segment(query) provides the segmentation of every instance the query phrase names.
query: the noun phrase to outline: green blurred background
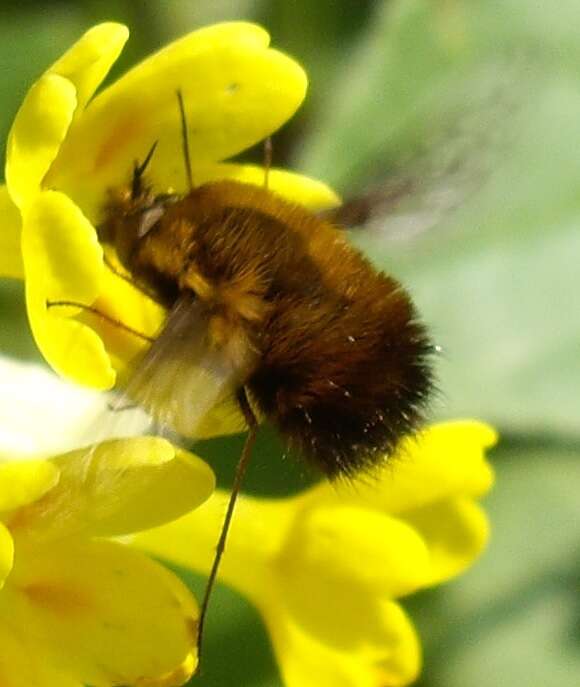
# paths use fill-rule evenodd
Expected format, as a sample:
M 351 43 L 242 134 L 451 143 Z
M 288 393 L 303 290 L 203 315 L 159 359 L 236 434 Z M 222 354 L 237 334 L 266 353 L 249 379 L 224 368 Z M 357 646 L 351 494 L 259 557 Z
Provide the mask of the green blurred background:
M 343 0 L 205 0 L 150 2 L 123 0 L 39 2 L 23 0 L 0 7 L 0 140 L 4 139 L 23 94 L 42 71 L 91 24 L 110 19 L 128 23 L 133 35 L 111 78 L 165 42 L 208 22 L 240 18 L 260 21 L 272 32 L 273 44 L 295 56 L 310 73 L 311 91 L 303 111 L 274 138 L 275 162 L 327 180 L 346 196 L 384 178 L 395 184 L 401 169 L 424 181 L 414 200 L 368 232 L 352 235 L 377 264 L 398 276 L 410 288 L 442 351 L 438 367 L 440 394 L 434 409 L 435 417 L 476 417 L 495 423 L 503 438 L 493 457 L 499 482 L 487 501 L 494 534 L 487 554 L 469 573 L 448 586 L 408 599 L 406 605 L 420 629 L 426 655 L 422 687 L 577 686 L 580 682 L 580 432 L 578 394 L 580 378 L 580 192 L 580 4 L 575 0 Z M 213 602 L 207 633 L 207 658 L 197 685 L 274 687 L 281 684 L 264 629 L 253 609 L 231 591 L 221 587 Z M 264 431 L 248 482 L 249 491 L 278 495 L 298 488 L 312 478 L 290 460 L 278 460 L 282 450 L 272 435 Z M 0 280 L 0 352 L 25 359 L 39 359 L 26 325 L 20 284 Z M 212 460 L 223 484 L 228 484 L 241 442 L 240 437 L 206 443 L 198 452 Z M 202 581 L 189 577 L 198 592 Z

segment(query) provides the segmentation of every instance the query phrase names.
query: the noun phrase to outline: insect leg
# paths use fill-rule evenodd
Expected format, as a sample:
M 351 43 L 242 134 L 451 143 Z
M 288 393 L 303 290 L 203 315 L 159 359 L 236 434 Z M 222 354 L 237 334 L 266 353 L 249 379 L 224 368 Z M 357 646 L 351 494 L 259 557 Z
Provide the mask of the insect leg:
M 207 582 L 200 611 L 197 644 L 199 661 L 201 658 L 201 653 L 203 638 L 203 631 L 211 593 L 215 583 L 221 559 L 225 549 L 226 541 L 237 499 L 255 442 L 257 434 L 258 423 L 248 400 L 245 390 L 242 386 L 237 395 L 238 403 L 248 425 L 248 433 L 237 466 L 226 513 L 216 548 L 215 555 Z
M 106 255 L 103 257 L 103 261 L 106 267 L 116 276 L 133 285 L 135 284 L 131 277 L 119 271 Z
M 106 255 L 103 258 L 104 265 L 117 277 L 123 280 L 139 290 L 139 291 L 152 300 L 156 302 L 158 297 L 152 291 L 147 289 L 142 285 L 136 282 L 133 278 L 117 269 L 117 268 Z
M 129 333 L 147 342 L 152 343 L 155 341 L 155 337 L 152 337 L 145 334 L 104 313 L 95 307 L 73 301 L 65 300 L 59 300 L 53 301 L 47 300 L 46 305 L 48 309 L 55 307 L 73 307 L 78 308 L 95 315 L 112 325 Z

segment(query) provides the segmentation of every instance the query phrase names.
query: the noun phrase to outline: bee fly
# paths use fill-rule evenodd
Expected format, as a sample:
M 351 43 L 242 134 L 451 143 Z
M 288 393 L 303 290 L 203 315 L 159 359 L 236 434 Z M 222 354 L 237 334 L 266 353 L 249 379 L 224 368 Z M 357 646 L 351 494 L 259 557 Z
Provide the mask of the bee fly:
M 178 92 L 188 190 L 186 194 L 157 194 L 144 180 L 144 173 L 156 146 L 135 169 L 129 187 L 112 190 L 98 234 L 102 242 L 112 247 L 135 285 L 167 309 L 167 319 L 128 382 L 124 395 L 147 410 L 155 421 L 191 438 L 205 415 L 221 403 L 234 402 L 240 410 L 248 430 L 201 609 L 197 648 L 201 647 L 204 620 L 242 478 L 248 462 L 260 420 L 270 421 L 291 449 L 330 478 L 354 476 L 387 460 L 401 438 L 419 428 L 433 380 L 429 360 L 433 348 L 408 294 L 394 278 L 377 270 L 348 241 L 342 227 L 267 190 L 271 150 L 266 148 L 264 188 L 229 180 L 193 186 L 186 123 L 182 97 Z

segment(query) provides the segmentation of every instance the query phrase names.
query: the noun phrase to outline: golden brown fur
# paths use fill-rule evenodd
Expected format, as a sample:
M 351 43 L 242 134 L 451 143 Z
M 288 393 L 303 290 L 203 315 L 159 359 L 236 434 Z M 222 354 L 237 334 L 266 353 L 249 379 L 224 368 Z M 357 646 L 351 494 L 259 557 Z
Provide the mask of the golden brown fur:
M 244 371 L 242 382 L 260 413 L 273 422 L 290 445 L 330 476 L 352 474 L 391 453 L 399 438 L 419 425 L 432 381 L 428 358 L 432 348 L 407 294 L 395 279 L 376 271 L 365 257 L 348 243 L 342 231 L 323 219 L 261 188 L 224 180 L 200 186 L 183 197 L 155 197 L 145 191 L 135 200 L 123 194 L 112 199 L 101 233 L 103 239 L 112 243 L 135 281 L 170 309 L 183 292 L 191 293 L 207 314 L 209 345 L 228 357 L 230 341 L 243 342 L 254 352 L 252 369 Z

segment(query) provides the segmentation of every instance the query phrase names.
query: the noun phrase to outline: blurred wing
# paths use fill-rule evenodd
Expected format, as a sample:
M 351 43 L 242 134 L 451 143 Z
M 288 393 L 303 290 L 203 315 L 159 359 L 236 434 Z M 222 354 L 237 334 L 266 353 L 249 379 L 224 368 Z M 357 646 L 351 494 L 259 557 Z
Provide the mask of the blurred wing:
M 347 199 L 343 205 L 325 213 L 324 217 L 339 226 L 347 229 L 362 228 L 381 232 L 383 236 L 395 239 L 408 239 L 425 232 L 438 224 L 466 202 L 469 198 L 485 181 L 485 170 L 477 167 L 475 158 L 468 164 L 447 168 L 442 164 L 435 174 L 412 164 L 409 169 L 393 173 L 382 182 L 372 186 L 367 193 Z
M 432 103 L 417 114 L 422 132 L 420 140 L 398 152 L 389 151 L 391 141 L 385 141 L 385 149 L 376 151 L 376 158 L 366 163 L 363 175 L 370 190 L 345 200 L 342 206 L 322 213 L 325 218 L 344 228 L 367 228 L 388 239 L 408 239 L 428 231 L 446 219 L 489 181 L 498 165 L 508 158 L 510 147 L 518 133 L 517 119 L 530 94 L 529 79 L 521 78 L 528 63 L 516 60 L 511 64 L 486 65 L 480 74 L 475 75 L 442 98 L 441 103 Z
M 211 346 L 208 334 L 208 313 L 200 302 L 189 296 L 183 296 L 169 313 L 162 331 L 138 362 L 120 394 L 105 408 L 102 403 L 97 410 L 97 417 L 87 418 L 86 436 L 79 441 L 87 444 L 79 474 L 85 491 L 98 500 L 100 494 L 113 493 L 126 477 L 127 466 L 114 461 L 109 465 L 105 440 L 133 437 L 144 434 L 165 434 L 169 431 L 190 438 L 202 438 L 223 425 L 231 432 L 232 425 L 242 432 L 246 427 L 238 408 L 235 393 L 241 377 L 243 350 L 236 362 L 224 350 Z M 100 468 L 95 467 L 99 461 L 104 461 Z M 93 479 L 98 472 L 98 480 Z
M 122 394 L 115 402 L 112 409 L 121 412 L 124 407 L 135 404 L 147 412 L 156 425 L 156 430 L 170 430 L 189 438 L 198 438 L 198 429 L 208 414 L 215 406 L 232 398 L 241 372 L 241 364 L 231 359 L 224 350 L 212 347 L 209 342 L 207 309 L 191 296 L 184 296 L 173 307 L 160 334 L 139 362 L 126 385 Z

